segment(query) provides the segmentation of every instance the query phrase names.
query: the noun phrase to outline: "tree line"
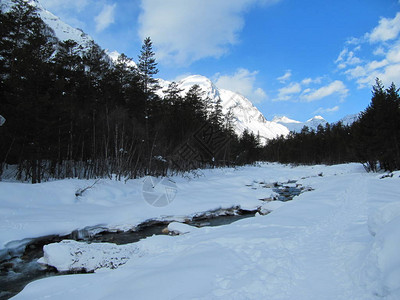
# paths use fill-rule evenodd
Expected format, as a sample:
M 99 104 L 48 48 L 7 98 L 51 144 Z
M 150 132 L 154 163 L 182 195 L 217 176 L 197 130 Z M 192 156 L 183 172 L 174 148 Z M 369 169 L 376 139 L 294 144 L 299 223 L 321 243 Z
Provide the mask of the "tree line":
M 369 105 L 360 115 L 357 121 L 349 126 L 345 126 L 340 122 L 333 124 L 327 124 L 324 128 L 321 124 L 315 132 L 306 127 L 299 133 L 291 133 L 286 137 L 280 137 L 269 141 L 267 145 L 261 150 L 261 159 L 285 163 L 308 164 L 331 164 L 351 162 L 362 162 L 368 171 L 386 170 L 391 171 L 400 169 L 400 102 L 399 89 L 393 84 L 386 90 L 378 78 L 372 90 L 372 97 Z
M 214 102 L 205 98 L 199 86 L 193 86 L 184 96 L 176 83 L 171 83 L 161 96 L 156 93 L 159 88 L 155 75 L 158 71 L 150 37 L 144 40 L 136 68 L 123 53 L 114 63 L 99 46 L 93 42 L 85 50 L 73 40 L 60 41 L 39 16 L 36 8 L 21 0 L 14 0 L 15 5 L 10 9 L 1 8 L 0 21 L 0 113 L 7 121 L 0 128 L 0 177 L 11 165 L 15 166 L 15 179 L 36 183 L 51 178 L 91 178 L 102 177 L 133 178 L 146 175 L 165 175 L 169 172 L 179 172 L 206 166 L 220 166 L 250 163 L 256 158 L 249 154 L 249 147 L 244 141 L 249 135 L 239 138 L 233 132 L 230 119 L 223 116 L 220 101 Z

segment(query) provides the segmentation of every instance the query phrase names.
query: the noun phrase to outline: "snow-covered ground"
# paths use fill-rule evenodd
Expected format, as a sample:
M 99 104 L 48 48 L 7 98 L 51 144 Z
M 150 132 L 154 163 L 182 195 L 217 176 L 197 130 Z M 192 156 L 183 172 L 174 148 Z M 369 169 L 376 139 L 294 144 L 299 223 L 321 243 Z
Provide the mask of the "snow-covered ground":
M 129 229 L 148 219 L 180 220 L 204 211 L 239 205 L 248 208 L 262 207 L 274 211 L 267 215 L 244 219 L 225 226 L 196 228 L 174 222 L 167 229 L 182 235 L 174 236 L 162 235 L 149 237 L 136 243 L 120 246 L 108 243 L 87 244 L 82 242 L 64 241 L 45 246 L 45 256 L 40 260 L 64 270 L 82 266 L 96 273 L 53 277 L 31 282 L 15 299 L 243 299 L 400 299 L 400 184 L 400 172 L 394 173 L 392 177 L 380 178 L 382 174 L 367 174 L 360 164 L 329 166 L 307 166 L 293 167 L 274 164 L 265 164 L 255 167 L 199 171 L 199 177 L 185 178 L 173 177 L 178 189 L 174 201 L 166 207 L 152 207 L 142 197 L 143 180 L 130 180 L 126 183 L 103 179 L 77 199 L 74 192 L 79 188 L 91 185 L 94 181 L 64 180 L 34 185 L 0 182 L 0 236 L 2 249 L 19 245 L 16 241 L 49 234 L 64 234 L 76 229 L 98 225 L 109 228 Z M 266 184 L 278 181 L 285 182 L 293 178 L 304 186 L 311 186 L 314 190 L 302 194 L 289 202 L 275 204 L 263 202 L 257 199 L 267 198 L 273 193 L 271 188 L 264 188 Z

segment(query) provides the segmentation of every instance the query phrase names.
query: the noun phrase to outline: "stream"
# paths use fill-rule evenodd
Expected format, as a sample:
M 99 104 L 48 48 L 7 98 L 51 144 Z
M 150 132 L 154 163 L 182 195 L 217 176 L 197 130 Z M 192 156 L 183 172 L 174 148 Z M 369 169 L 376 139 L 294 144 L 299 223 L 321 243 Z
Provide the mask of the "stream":
M 137 226 L 134 230 L 126 231 L 108 231 L 107 228 L 95 227 L 89 227 L 81 230 L 77 230 L 67 235 L 61 236 L 57 235 L 53 235 L 36 238 L 27 243 L 22 253 L 13 253 L 12 258 L 0 261 L 0 300 L 8 299 L 19 293 L 30 282 L 47 277 L 81 273 L 88 273 L 84 270 L 59 272 L 55 267 L 41 265 L 36 261 L 43 256 L 43 246 L 52 243 L 56 243 L 66 239 L 89 242 L 87 243 L 104 242 L 119 244 L 124 244 L 135 243 L 142 239 L 155 235 L 168 234 L 164 229 L 173 221 L 166 221 L 150 220 Z M 198 227 L 227 225 L 244 218 L 254 217 L 258 210 L 250 211 L 243 210 L 238 207 L 211 211 L 194 216 L 190 219 L 186 219 L 184 223 L 189 225 Z M 309 188 L 305 188 L 293 181 L 289 181 L 283 184 L 277 183 L 261 186 L 271 188 L 276 193 L 277 197 L 268 200 L 260 199 L 266 201 L 289 201 L 303 192 L 312 190 Z

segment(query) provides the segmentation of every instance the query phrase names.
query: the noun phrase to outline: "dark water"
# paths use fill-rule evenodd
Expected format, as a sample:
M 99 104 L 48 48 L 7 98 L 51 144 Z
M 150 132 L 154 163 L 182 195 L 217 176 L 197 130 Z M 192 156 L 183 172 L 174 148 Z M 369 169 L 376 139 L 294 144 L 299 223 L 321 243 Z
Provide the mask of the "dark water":
M 299 195 L 304 192 L 313 190 L 309 187 L 305 187 L 299 184 L 296 184 L 297 181 L 292 180 L 294 181 L 289 181 L 286 183 L 274 183 L 273 191 L 277 193 L 278 195 L 277 199 L 274 200 L 285 201 L 289 201 L 293 199 L 294 197 Z

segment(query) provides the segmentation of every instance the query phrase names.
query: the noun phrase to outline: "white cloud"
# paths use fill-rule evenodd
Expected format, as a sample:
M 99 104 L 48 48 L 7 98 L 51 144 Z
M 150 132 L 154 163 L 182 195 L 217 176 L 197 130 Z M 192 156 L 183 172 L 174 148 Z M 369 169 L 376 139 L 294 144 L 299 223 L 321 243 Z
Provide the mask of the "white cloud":
M 393 19 L 387 18 L 383 18 L 379 21 L 379 25 L 372 30 L 372 32 L 367 34 L 366 36 L 369 40 L 369 41 L 373 43 L 380 42 L 384 42 L 386 41 L 395 39 L 398 35 L 400 31 L 400 13 L 399 11 Z
M 300 97 L 313 91 L 310 87 L 306 88 L 304 87 L 312 85 L 320 84 L 322 80 L 322 77 L 318 77 L 316 78 L 305 78 L 300 82 L 292 82 L 288 84 L 284 87 L 279 89 L 278 91 L 278 95 L 277 96 L 273 101 L 297 101 L 302 98 Z M 304 90 L 302 89 L 305 88 Z
M 386 56 L 387 60 L 392 63 L 399 63 L 400 61 L 400 40 L 399 43 L 390 48 Z
M 306 78 L 302 80 L 302 84 L 306 85 L 310 85 L 308 84 L 312 83 L 312 79 L 310 78 Z
M 394 64 L 388 65 L 381 69 L 374 70 L 371 72 L 365 72 L 358 75 L 355 71 L 349 70 L 353 76 L 356 80 L 359 88 L 370 87 L 375 84 L 375 78 L 379 78 L 385 86 L 389 86 L 393 81 L 397 86 L 400 81 L 400 63 L 398 64 Z
M 390 45 L 384 59 L 379 61 L 375 60 L 368 62 L 363 65 L 360 65 L 354 68 L 349 69 L 344 72 L 351 79 L 355 79 L 358 84 L 358 88 L 369 88 L 375 83 L 375 79 L 378 78 L 382 81 L 384 85 L 388 86 L 393 82 L 398 86 L 400 82 L 400 73 L 399 69 L 400 61 L 400 42 L 394 45 Z
M 305 96 L 317 91 L 307 86 L 313 85 L 317 85 L 321 84 L 323 77 L 318 77 L 316 78 L 305 78 L 300 82 L 292 82 L 283 87 L 278 90 L 278 95 L 272 101 L 293 101 L 295 102 L 300 100 L 304 100 Z
M 365 39 L 365 37 L 358 38 L 354 37 L 352 37 L 348 39 L 347 38 L 346 45 L 358 45 L 362 43 Z
M 284 75 L 281 76 L 276 79 L 282 83 L 284 83 L 291 78 L 292 75 L 291 70 L 287 70 Z
M 339 106 L 335 106 L 331 108 L 323 108 L 321 107 L 316 110 L 313 114 L 320 114 L 327 113 L 331 113 L 339 111 L 340 107 Z
M 289 85 L 278 90 L 278 97 L 275 99 L 273 100 L 278 101 L 287 101 L 292 99 L 292 95 L 300 93 L 302 89 L 300 84 L 298 83 L 290 83 Z
M 164 62 L 172 64 L 187 65 L 193 62 L 206 57 L 213 57 L 217 58 L 223 55 L 229 51 L 229 47 L 239 42 L 239 34 L 244 26 L 244 13 L 251 5 L 258 4 L 269 4 L 277 2 L 277 0 L 236 0 L 226 1 L 204 0 L 193 0 L 189 1 L 179 0 L 141 0 L 141 7 L 142 11 L 139 17 L 139 35 L 142 39 L 148 36 L 152 38 L 156 51 L 158 60 Z
M 367 64 L 367 69 L 369 70 L 373 70 L 381 68 L 387 65 L 388 63 L 389 62 L 385 59 L 384 59 L 380 61 L 377 61 L 375 60 Z
M 239 68 L 233 75 L 224 75 L 216 74 L 214 77 L 215 85 L 219 88 L 225 89 L 240 93 L 246 97 L 254 103 L 258 103 L 266 99 L 267 95 L 265 91 L 261 88 L 255 86 L 257 71 L 251 72 L 248 70 L 243 68 Z
M 354 48 L 353 53 L 363 43 L 366 49 L 363 60 L 357 58 L 346 46 L 339 55 L 336 61 L 337 67 L 343 71 L 343 74 L 346 74 L 348 78 L 356 81 L 359 88 L 370 88 L 378 77 L 386 87 L 393 82 L 398 86 L 400 83 L 400 76 L 399 72 L 400 58 L 400 42 L 399 38 L 400 28 L 400 12 L 398 12 L 394 18 L 381 18 L 378 25 L 369 33 L 364 34 L 362 38 L 358 39 L 358 47 Z M 373 59 L 373 56 L 381 56 L 380 60 Z
M 375 55 L 384 55 L 386 54 L 384 48 L 381 46 L 380 46 L 374 50 L 373 53 Z
M 307 102 L 315 101 L 324 98 L 333 94 L 339 94 L 341 98 L 346 97 L 348 92 L 348 90 L 342 81 L 336 80 L 329 84 L 320 88 L 315 90 L 311 89 L 304 90 L 301 96 L 301 99 Z
M 387 86 L 389 86 L 393 81 L 398 87 L 400 80 L 400 64 L 394 64 L 386 67 L 385 68 L 381 73 L 376 76 L 377 77 Z
M 95 18 L 96 27 L 96 31 L 99 32 L 103 31 L 105 29 L 115 21 L 115 11 L 116 5 L 115 3 L 111 5 L 107 5 L 109 4 L 104 5 L 102 11 Z
M 304 85 L 308 85 L 312 83 L 318 84 L 321 83 L 321 77 L 319 77 L 314 79 L 310 78 L 306 78 L 301 81 L 301 84 Z
M 360 50 L 360 46 L 358 46 L 354 48 L 353 51 L 350 51 L 347 47 L 342 50 L 339 55 L 335 62 L 337 64 L 338 68 L 339 69 L 343 69 L 350 65 L 356 65 L 361 63 L 362 62 L 359 58 L 355 56 L 354 51 L 356 51 Z

